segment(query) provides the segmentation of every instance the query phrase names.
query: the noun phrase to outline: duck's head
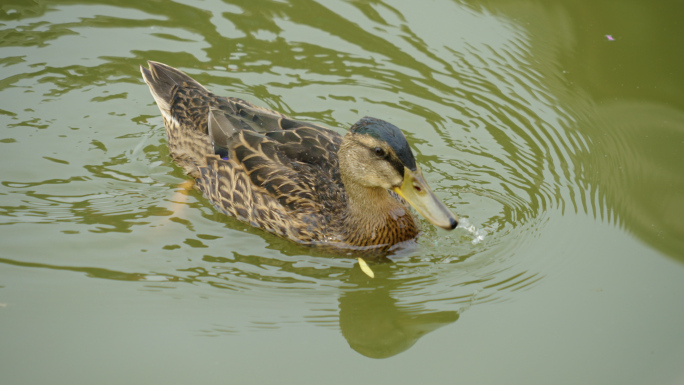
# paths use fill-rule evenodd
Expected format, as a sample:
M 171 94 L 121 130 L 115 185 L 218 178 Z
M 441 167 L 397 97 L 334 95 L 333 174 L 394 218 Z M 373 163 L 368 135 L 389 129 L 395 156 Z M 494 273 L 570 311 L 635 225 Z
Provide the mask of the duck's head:
M 425 180 L 405 137 L 398 127 L 379 119 L 365 117 L 353 125 L 345 137 L 339 153 L 340 170 L 346 185 L 347 181 L 370 188 L 379 187 L 393 191 L 403 198 L 423 216 L 436 226 L 449 230 L 455 228 L 458 224 L 456 216 L 436 197 Z

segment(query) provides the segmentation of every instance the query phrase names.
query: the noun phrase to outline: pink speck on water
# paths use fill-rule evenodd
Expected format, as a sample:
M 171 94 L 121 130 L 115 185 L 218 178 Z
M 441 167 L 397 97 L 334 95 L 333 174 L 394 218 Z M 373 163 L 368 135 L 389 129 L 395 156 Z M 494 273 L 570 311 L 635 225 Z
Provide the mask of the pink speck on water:
M 613 35 L 605 35 L 605 37 L 609 40 L 607 41 L 612 41 L 616 40 L 611 36 Z

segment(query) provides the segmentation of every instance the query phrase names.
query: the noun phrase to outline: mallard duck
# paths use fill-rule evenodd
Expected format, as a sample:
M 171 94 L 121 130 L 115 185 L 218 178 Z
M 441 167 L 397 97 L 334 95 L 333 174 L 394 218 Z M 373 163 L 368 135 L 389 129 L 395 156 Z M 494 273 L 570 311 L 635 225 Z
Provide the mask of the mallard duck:
M 434 225 L 449 230 L 457 227 L 457 219 L 434 194 L 426 182 L 405 137 L 397 127 L 380 119 L 365 117 L 355 123 L 344 137 L 332 130 L 315 124 L 294 120 L 280 113 L 254 105 L 238 98 L 217 96 L 181 71 L 161 63 L 148 62 L 149 69 L 141 66 L 141 72 L 161 112 L 166 130 L 171 157 L 195 180 L 196 186 L 220 211 L 241 221 L 302 244 L 334 246 L 347 249 L 388 248 L 396 244 L 416 238 L 419 232 L 417 224 L 408 207 L 407 202 Z

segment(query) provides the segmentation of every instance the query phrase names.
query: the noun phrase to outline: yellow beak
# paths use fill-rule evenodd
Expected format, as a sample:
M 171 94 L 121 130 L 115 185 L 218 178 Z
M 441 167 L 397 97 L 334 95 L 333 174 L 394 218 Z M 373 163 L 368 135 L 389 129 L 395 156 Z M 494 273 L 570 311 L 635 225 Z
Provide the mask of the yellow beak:
M 436 197 L 428 185 L 423 176 L 422 172 L 417 165 L 415 172 L 405 167 L 404 174 L 404 179 L 401 187 L 394 187 L 392 190 L 402 197 L 424 217 L 436 226 L 449 230 L 454 229 L 458 224 L 456 216 Z

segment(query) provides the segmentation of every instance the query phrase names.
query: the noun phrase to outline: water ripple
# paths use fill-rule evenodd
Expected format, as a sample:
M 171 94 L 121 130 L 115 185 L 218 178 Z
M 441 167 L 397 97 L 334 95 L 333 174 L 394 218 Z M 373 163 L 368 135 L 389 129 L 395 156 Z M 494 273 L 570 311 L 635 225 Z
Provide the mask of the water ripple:
M 0 220 L 14 236 L 12 250 L 28 249 L 22 257 L 38 268 L 70 269 L 97 277 L 144 282 L 150 290 L 188 285 L 246 295 L 259 301 L 287 298 L 294 293 L 314 302 L 321 297 L 337 298 L 339 305 L 321 305 L 321 314 L 306 316 L 307 321 L 330 326 L 336 317 L 351 345 L 372 356 L 404 349 L 426 332 L 453 322 L 473 304 L 508 300 L 511 292 L 531 288 L 545 276 L 534 268 L 535 262 L 515 254 L 529 245 L 546 224 L 548 212 L 595 199 L 581 190 L 572 158 L 587 152 L 590 141 L 581 131 L 567 129 L 576 120 L 555 98 L 548 79 L 556 73 L 535 62 L 529 35 L 510 20 L 454 3 L 447 9 L 435 9 L 433 3 L 422 5 L 435 21 L 426 26 L 409 4 L 341 3 L 333 10 L 311 1 L 298 7 L 274 2 L 264 8 L 259 2 L 231 5 L 216 1 L 212 11 L 175 2 L 164 8 L 131 2 L 118 17 L 104 17 L 113 7 L 77 5 L 35 10 L 35 18 L 18 19 L 3 26 L 5 55 L 6 76 L 0 81 L 2 100 L 11 100 L 0 116 L 8 129 L 0 144 L 11 157 L 25 159 L 25 147 L 47 149 L 2 177 Z M 419 245 L 392 255 L 393 263 L 371 264 L 377 279 L 370 282 L 351 258 L 337 258 L 294 245 L 219 214 L 197 192 L 183 193 L 176 185 L 186 178 L 168 157 L 162 123 L 136 68 L 147 59 L 164 61 L 181 68 L 218 93 L 235 96 L 344 131 L 361 116 L 372 115 L 392 121 L 404 130 L 435 193 L 463 218 L 461 228 L 448 234 L 424 222 Z M 353 336 L 363 332 L 361 320 L 372 316 L 366 301 L 386 310 L 409 338 L 385 351 L 374 351 Z M 45 236 L 56 245 L 53 255 L 43 255 L 19 236 L 37 222 L 50 229 Z M 72 58 L 47 62 L 34 48 L 51 57 L 73 45 L 75 37 L 84 37 L 84 48 Z M 74 241 L 95 245 L 88 260 L 66 252 Z M 112 53 L 105 43 L 114 38 L 131 43 Z M 273 319 L 258 319 L 255 328 L 275 328 Z M 37 22 L 47 12 L 62 22 Z M 235 329 L 218 325 L 205 333 Z

